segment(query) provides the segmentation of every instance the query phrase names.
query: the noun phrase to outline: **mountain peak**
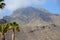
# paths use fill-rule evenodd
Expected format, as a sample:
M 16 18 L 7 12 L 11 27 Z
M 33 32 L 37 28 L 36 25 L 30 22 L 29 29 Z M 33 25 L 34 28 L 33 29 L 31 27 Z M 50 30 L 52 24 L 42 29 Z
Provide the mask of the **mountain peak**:
M 18 39 L 19 40 L 60 40 L 60 16 L 55 14 L 50 14 L 48 11 L 47 13 L 45 9 L 40 9 L 32 7 L 27 7 L 25 8 L 15 10 L 11 16 L 9 17 L 7 16 L 3 18 L 6 19 L 9 23 L 9 21 L 13 21 L 17 22 L 20 26 L 21 30 L 21 32 L 15 34 L 19 34 L 17 35 L 16 35 Z M 9 34 L 6 38 L 10 36 Z M 9 40 L 8 38 L 7 40 Z M 1 21 L 2 21 L 2 20 L 1 19 Z M 9 33 L 10 35 L 10 32 Z
M 44 9 L 43 8 L 38 9 L 38 8 L 35 8 L 35 7 L 26 7 L 26 8 L 21 8 L 21 9 L 18 9 L 14 11 L 13 14 L 9 17 L 8 18 L 6 17 L 8 20 L 9 18 L 13 20 L 23 24 L 32 23 L 32 22 L 34 23 L 35 22 L 35 23 L 53 23 L 53 20 L 52 20 L 51 16 L 53 16 L 54 17 L 55 15 L 51 13 Z M 53 16 L 54 15 L 54 16 Z
M 29 23 L 28 22 L 38 19 L 36 20 L 41 20 L 47 22 L 52 22 L 51 18 L 49 16 L 53 15 L 52 14 L 41 11 L 44 10 L 45 12 L 45 9 L 41 9 L 39 10 L 38 8 L 32 7 L 28 7 L 24 8 L 15 10 L 13 14 L 11 15 L 15 21 L 16 18 L 18 21 L 21 20 L 21 22 Z
M 24 8 L 19 8 L 14 11 L 14 13 L 20 12 L 21 14 L 21 11 L 30 12 L 39 12 L 50 13 L 45 9 L 41 8 L 31 7 L 26 7 Z

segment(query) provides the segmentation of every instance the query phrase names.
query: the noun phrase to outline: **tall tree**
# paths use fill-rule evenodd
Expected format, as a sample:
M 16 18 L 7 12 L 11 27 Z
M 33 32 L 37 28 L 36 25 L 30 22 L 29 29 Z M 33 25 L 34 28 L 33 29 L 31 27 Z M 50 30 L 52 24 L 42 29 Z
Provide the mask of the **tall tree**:
M 18 33 L 20 31 L 19 26 L 16 22 L 12 22 L 14 23 L 10 23 L 10 30 L 11 28 L 13 32 L 12 33 L 12 40 L 15 40 L 15 29 Z
M 7 23 L 3 23 L 5 24 L 0 25 L 0 32 L 2 40 L 5 40 L 5 35 L 8 31 L 9 27 L 9 24 Z
M 4 9 L 5 3 L 2 2 L 5 0 L 0 0 L 0 6 L 1 10 L 3 7 Z

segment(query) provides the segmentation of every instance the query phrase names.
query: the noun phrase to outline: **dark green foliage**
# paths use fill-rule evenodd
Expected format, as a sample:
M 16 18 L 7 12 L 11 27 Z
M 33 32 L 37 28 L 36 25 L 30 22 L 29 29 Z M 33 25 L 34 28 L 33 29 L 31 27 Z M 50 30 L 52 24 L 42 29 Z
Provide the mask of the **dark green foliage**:
M 1 2 L 5 0 L 0 0 L 0 2 Z
M 45 29 L 45 26 L 40 27 L 43 29 Z
M 6 33 L 8 31 L 9 25 L 8 23 L 3 23 L 5 24 L 0 25 L 0 33 Z
M 28 33 L 31 33 L 35 31 L 32 30 Z
M 12 22 L 14 23 L 10 23 L 11 28 L 10 26 L 11 29 L 16 29 L 17 33 L 18 32 L 20 31 L 19 26 L 16 22 Z
M 1 24 L 0 27 L 0 31 L 1 39 L 4 40 L 5 40 L 5 35 L 9 30 L 9 23 L 3 23 L 5 24 Z
M 51 25 L 55 27 L 58 25 L 52 24 Z
M 0 0 L 0 8 L 3 9 L 5 5 L 6 4 L 1 2 L 5 0 Z

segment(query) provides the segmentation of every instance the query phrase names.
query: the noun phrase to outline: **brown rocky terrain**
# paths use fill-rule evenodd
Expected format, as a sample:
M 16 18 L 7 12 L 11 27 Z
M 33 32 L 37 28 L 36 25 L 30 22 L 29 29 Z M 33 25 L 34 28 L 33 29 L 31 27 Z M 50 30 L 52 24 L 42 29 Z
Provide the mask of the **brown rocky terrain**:
M 3 18 L 9 22 L 15 21 L 19 24 L 21 28 L 21 32 L 17 33 L 16 31 L 16 40 L 60 40 L 60 14 L 53 14 L 48 11 L 44 9 L 40 9 L 32 7 L 26 7 L 28 8 L 23 8 L 15 10 L 11 16 L 7 16 Z M 11 38 L 11 33 L 8 33 L 6 38 L 8 38 L 8 40 L 12 39 Z

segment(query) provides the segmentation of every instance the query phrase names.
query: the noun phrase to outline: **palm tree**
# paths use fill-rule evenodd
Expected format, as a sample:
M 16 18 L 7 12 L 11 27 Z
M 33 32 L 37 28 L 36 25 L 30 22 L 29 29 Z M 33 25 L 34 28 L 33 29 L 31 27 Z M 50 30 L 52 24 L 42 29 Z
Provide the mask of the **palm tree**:
M 5 3 L 2 2 L 5 0 L 0 0 L 0 6 L 1 10 L 3 7 L 4 9 Z
M 8 31 L 9 27 L 9 24 L 7 23 L 3 23 L 5 24 L 1 24 L 0 27 L 0 32 L 2 40 L 5 40 L 5 35 Z
M 19 26 L 16 22 L 12 22 L 14 23 L 10 23 L 10 29 L 12 29 L 12 40 L 15 40 L 15 29 L 18 33 L 20 31 Z

